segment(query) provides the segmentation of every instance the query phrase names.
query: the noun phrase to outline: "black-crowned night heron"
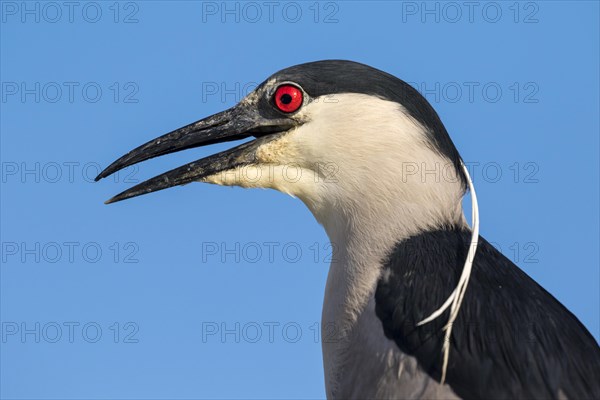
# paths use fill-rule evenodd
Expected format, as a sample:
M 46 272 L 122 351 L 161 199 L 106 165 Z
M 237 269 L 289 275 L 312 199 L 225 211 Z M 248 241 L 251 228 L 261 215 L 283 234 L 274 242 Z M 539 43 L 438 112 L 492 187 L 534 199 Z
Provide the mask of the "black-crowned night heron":
M 267 79 L 235 107 L 186 126 L 140 146 L 111 164 L 97 179 L 144 160 L 184 149 L 252 137 L 257 139 L 178 168 L 140 184 L 110 199 L 108 203 L 195 181 L 246 187 L 272 188 L 300 198 L 319 221 L 338 250 L 327 279 L 322 318 L 328 339 L 322 343 L 327 395 L 331 398 L 411 398 L 442 399 L 457 398 L 512 399 L 517 398 L 600 399 L 600 350 L 594 338 L 571 312 L 478 234 L 477 200 L 473 199 L 473 230 L 467 225 L 460 202 L 468 189 L 475 195 L 469 175 L 439 116 L 418 92 L 398 78 L 368 66 L 348 61 L 321 61 L 286 68 Z M 285 169 L 292 165 L 300 170 L 287 180 Z

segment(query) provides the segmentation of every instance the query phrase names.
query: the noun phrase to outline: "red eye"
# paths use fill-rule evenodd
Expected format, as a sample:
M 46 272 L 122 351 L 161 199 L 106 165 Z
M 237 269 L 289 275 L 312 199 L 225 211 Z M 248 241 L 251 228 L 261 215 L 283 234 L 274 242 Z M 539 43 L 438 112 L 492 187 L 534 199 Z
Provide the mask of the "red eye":
M 275 104 L 279 110 L 286 113 L 290 113 L 295 111 L 299 109 L 302 104 L 303 100 L 303 96 L 302 92 L 298 87 L 291 85 L 286 84 L 278 87 L 276 91 L 274 96 L 274 100 Z

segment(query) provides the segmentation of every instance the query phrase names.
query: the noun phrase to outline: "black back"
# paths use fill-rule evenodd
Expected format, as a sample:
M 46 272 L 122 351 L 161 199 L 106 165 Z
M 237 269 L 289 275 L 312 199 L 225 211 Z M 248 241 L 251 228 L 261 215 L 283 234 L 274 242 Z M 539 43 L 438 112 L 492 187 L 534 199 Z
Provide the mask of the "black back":
M 472 272 L 463 302 L 453 329 L 446 381 L 460 397 L 467 399 L 512 399 L 516 398 L 557 399 L 560 390 L 570 399 L 600 399 L 600 348 L 593 337 L 573 314 L 514 264 L 480 236 Z M 466 258 L 471 232 L 455 229 L 420 234 L 398 244 L 387 260 L 376 290 L 376 312 L 382 323 L 386 336 L 394 341 L 402 351 L 415 356 L 426 372 L 438 381 L 441 377 L 443 328 L 448 319 L 448 311 L 434 321 L 417 328 L 417 323 L 427 317 L 445 301 L 457 284 Z

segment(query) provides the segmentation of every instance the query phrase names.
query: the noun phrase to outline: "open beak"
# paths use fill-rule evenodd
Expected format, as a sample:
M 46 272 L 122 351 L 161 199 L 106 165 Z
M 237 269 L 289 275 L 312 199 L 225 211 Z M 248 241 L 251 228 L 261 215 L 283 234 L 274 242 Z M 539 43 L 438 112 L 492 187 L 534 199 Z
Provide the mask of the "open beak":
M 150 141 L 129 152 L 111 164 L 94 179 L 97 181 L 127 167 L 152 158 L 186 149 L 204 146 L 212 144 L 242 139 L 253 136 L 257 139 L 222 152 L 185 165 L 162 174 L 141 183 L 113 197 L 104 203 L 108 204 L 175 186 L 182 185 L 228 170 L 245 165 L 256 164 L 256 150 L 263 144 L 277 137 L 277 134 L 288 130 L 295 126 L 295 121 L 289 118 L 266 118 L 260 115 L 259 110 L 246 103 L 240 103 L 234 107 L 183 127 Z

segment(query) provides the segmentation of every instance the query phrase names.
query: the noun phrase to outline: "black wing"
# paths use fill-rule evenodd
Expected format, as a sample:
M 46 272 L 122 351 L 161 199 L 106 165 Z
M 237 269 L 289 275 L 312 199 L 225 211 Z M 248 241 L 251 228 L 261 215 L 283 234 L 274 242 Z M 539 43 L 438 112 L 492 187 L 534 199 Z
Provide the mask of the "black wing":
M 543 398 L 600 399 L 600 348 L 593 337 L 575 316 L 513 263 L 481 237 L 468 287 L 452 332 L 450 352 L 446 381 L 459 396 L 468 399 Z M 470 241 L 471 232 L 459 229 L 424 233 L 397 244 L 384 266 L 376 291 L 376 312 L 382 323 L 386 336 L 395 342 L 404 352 L 415 356 L 426 372 L 439 381 L 441 376 L 443 328 L 448 319 L 448 311 L 434 321 L 420 327 L 415 326 L 443 304 L 456 285 L 462 270 Z

